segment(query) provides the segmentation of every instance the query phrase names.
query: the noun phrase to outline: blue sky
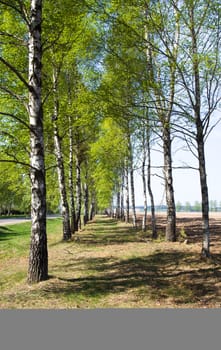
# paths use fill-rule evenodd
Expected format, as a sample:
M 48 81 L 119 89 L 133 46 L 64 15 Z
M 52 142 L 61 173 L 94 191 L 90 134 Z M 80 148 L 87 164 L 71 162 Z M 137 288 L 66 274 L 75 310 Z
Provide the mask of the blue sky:
M 221 122 L 213 130 L 207 139 L 205 147 L 206 155 L 207 178 L 209 193 L 209 199 L 221 202 Z M 174 188 L 175 200 L 176 202 L 180 201 L 182 203 L 189 202 L 193 205 L 195 201 L 201 202 L 201 197 L 199 176 L 199 172 L 197 170 L 185 169 L 174 169 L 173 173 L 174 177 Z M 155 199 L 155 204 L 160 204 L 165 203 L 164 184 L 163 179 L 161 179 L 155 175 L 156 176 L 152 176 L 152 187 Z M 190 152 L 177 151 L 173 157 L 173 166 L 181 166 L 183 161 L 192 166 L 196 167 L 199 165 Z M 137 174 L 135 183 L 136 199 L 136 205 L 143 205 L 143 189 L 141 177 Z M 158 166 L 163 164 L 162 155 L 158 152 L 153 152 L 152 159 L 153 164 Z M 161 170 L 152 170 L 156 173 L 162 175 Z

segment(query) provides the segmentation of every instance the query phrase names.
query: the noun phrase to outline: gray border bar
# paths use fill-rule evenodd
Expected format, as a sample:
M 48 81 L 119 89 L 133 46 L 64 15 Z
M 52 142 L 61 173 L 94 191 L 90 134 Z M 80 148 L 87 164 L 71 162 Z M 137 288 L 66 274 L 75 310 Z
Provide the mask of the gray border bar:
M 142 350 L 146 349 L 155 350 L 193 350 L 216 350 L 220 349 L 221 339 L 221 310 L 200 310 L 144 309 L 116 309 L 78 310 L 70 311 L 66 310 L 58 311 L 54 310 L 50 311 L 40 310 L 4 310 L 0 311 L 0 349 L 5 350 L 67 350 L 71 349 L 82 350 Z

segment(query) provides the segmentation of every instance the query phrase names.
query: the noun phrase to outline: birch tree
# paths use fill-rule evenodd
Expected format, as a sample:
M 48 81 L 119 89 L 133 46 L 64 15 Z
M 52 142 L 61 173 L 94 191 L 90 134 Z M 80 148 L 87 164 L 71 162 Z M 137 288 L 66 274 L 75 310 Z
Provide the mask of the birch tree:
M 181 132 L 188 144 L 189 149 L 198 161 L 202 202 L 202 228 L 203 232 L 202 249 L 202 255 L 206 257 L 210 256 L 210 239 L 209 216 L 209 201 L 206 169 L 205 144 L 207 137 L 216 125 L 218 120 L 214 114 L 219 105 L 220 99 L 221 66 L 220 61 L 220 6 L 218 2 L 203 1 L 197 0 L 192 2 L 188 1 L 178 4 L 174 4 L 176 10 L 179 14 L 182 25 L 182 33 L 180 47 L 181 54 L 178 63 L 176 60 L 177 68 L 179 74 L 178 89 L 182 89 L 177 97 L 177 114 L 181 115 L 185 119 L 185 124 L 176 125 L 177 132 Z
M 30 119 L 30 146 L 30 154 L 31 168 L 30 172 L 31 188 L 31 205 L 32 225 L 31 240 L 28 278 L 29 282 L 38 282 L 48 278 L 48 258 L 47 247 L 46 224 L 46 193 L 45 176 L 44 153 L 43 122 L 43 115 L 41 91 L 42 77 L 41 79 L 42 56 L 41 29 L 42 7 L 42 0 L 31 0 L 31 4 L 29 30 L 29 79 L 28 83 L 29 89 L 29 105 L 28 107 Z
M 153 94 L 153 103 L 155 107 L 160 129 L 163 146 L 164 164 L 164 170 L 165 186 L 167 209 L 166 240 L 171 241 L 176 241 L 176 215 L 174 193 L 172 167 L 172 119 L 174 108 L 175 99 L 176 73 L 177 68 L 175 63 L 178 53 L 180 25 L 179 22 L 179 17 L 170 2 L 166 3 L 162 2 L 159 6 L 154 4 L 146 8 L 146 33 L 145 37 L 147 48 L 146 47 L 147 64 L 149 71 L 149 78 L 150 82 L 149 87 Z M 172 15 L 173 20 L 170 23 L 167 16 Z M 172 58 L 168 55 L 168 51 L 172 52 Z M 152 28 L 149 32 L 148 27 Z
M 29 124 L 25 119 L 17 117 L 16 113 L 6 113 L 11 115 L 12 119 L 18 121 L 29 130 L 30 136 L 30 170 L 31 192 L 31 214 L 32 218 L 31 231 L 31 239 L 29 260 L 28 279 L 29 283 L 38 282 L 48 278 L 48 259 L 47 246 L 46 223 L 46 195 L 45 172 L 43 125 L 42 92 L 42 79 L 41 75 L 42 65 L 42 48 L 41 35 L 42 13 L 42 0 L 19 1 L 0 1 L 1 10 L 13 18 L 18 24 L 19 30 L 22 23 L 23 29 L 23 36 L 19 37 L 20 33 L 17 35 L 11 27 L 9 32 L 3 29 L 1 33 L 4 39 L 2 45 L 0 59 L 0 64 L 5 74 L 0 88 L 12 99 L 24 106 L 29 116 Z M 22 47 L 24 57 L 26 57 L 26 62 L 24 66 L 16 65 L 17 60 L 12 61 L 12 57 L 21 52 Z M 8 79 L 12 74 L 14 77 L 14 83 Z M 23 51 L 26 47 L 29 51 Z M 17 90 L 20 85 L 20 92 Z
M 54 68 L 53 73 L 53 80 L 54 102 L 54 112 L 52 118 L 54 134 L 54 142 L 55 152 L 57 164 L 58 179 L 60 194 L 60 200 L 61 212 L 63 219 L 63 240 L 69 240 L 71 237 L 71 230 L 70 223 L 69 208 L 66 189 L 65 176 L 64 164 L 63 155 L 61 144 L 61 139 L 59 133 L 58 125 L 59 111 L 58 88 L 57 83 L 58 85 L 58 72 L 56 68 Z

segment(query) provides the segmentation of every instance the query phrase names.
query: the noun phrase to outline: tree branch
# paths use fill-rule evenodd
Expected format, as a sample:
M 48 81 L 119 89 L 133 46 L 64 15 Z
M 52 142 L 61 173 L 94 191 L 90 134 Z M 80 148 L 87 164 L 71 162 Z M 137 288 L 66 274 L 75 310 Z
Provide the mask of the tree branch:
M 22 103 L 27 111 L 28 112 L 29 112 L 28 110 L 28 106 L 27 104 L 22 97 L 18 95 L 11 90 L 5 87 L 0 85 L 0 90 L 4 91 L 5 92 L 13 97 L 19 101 L 22 102 Z
M 20 123 L 24 126 L 29 130 L 32 131 L 31 127 L 24 121 L 18 117 L 12 114 L 3 112 L 0 111 L 0 115 L 12 118 L 19 122 Z
M 28 83 L 18 70 L 7 61 L 3 59 L 5 58 L 0 57 L 0 62 L 1 62 L 13 72 L 19 79 L 28 89 L 31 92 L 33 92 L 33 89 Z
M 10 159 L 1 159 L 0 157 L 0 164 L 1 162 L 4 163 L 10 163 L 19 164 L 29 168 L 33 168 L 33 169 L 35 168 L 30 165 L 30 164 L 19 161 L 17 159 L 11 160 L 13 159 L 8 160 Z
M 19 13 L 26 23 L 28 25 L 30 24 L 29 19 L 28 12 L 23 1 L 19 0 L 18 0 L 19 6 L 20 7 L 18 7 L 11 3 L 13 2 L 10 0 L 9 1 L 9 2 L 1 0 L 0 0 L 0 4 L 5 5 L 5 6 L 10 8 L 14 10 L 18 13 Z

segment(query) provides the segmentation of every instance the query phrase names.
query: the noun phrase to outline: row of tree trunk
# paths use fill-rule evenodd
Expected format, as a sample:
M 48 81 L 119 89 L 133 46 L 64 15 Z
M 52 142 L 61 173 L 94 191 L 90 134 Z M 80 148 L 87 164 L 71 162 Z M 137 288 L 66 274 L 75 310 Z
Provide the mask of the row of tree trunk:
M 60 204 L 63 221 L 63 240 L 69 240 L 75 232 L 81 229 L 82 222 L 81 218 L 82 210 L 83 208 L 83 223 L 85 226 L 90 219 L 91 221 L 95 214 L 95 207 L 96 205 L 93 191 L 90 196 L 89 190 L 87 171 L 87 161 L 85 164 L 85 177 L 84 182 L 82 179 L 81 164 L 81 157 L 79 148 L 77 146 L 75 155 L 73 151 L 73 132 L 71 122 L 69 126 L 69 170 L 69 191 L 66 190 L 66 185 L 64 163 L 62 151 L 61 138 L 60 139 L 57 123 L 57 116 L 53 117 L 54 137 L 54 145 L 57 164 L 58 180 L 60 195 Z M 75 170 L 73 159 L 75 156 Z M 74 169 L 75 171 L 75 182 L 74 179 Z M 69 202 L 68 197 L 67 192 L 69 192 Z M 74 192 L 74 186 L 76 190 Z M 83 205 L 81 204 L 83 199 Z
M 42 12 L 42 0 L 30 0 L 30 15 L 26 19 L 29 35 L 28 50 L 29 63 L 28 82 L 25 78 L 1 57 L 1 62 L 14 72 L 29 91 L 29 102 L 27 108 L 29 116 L 30 144 L 31 213 L 32 217 L 32 223 L 28 278 L 29 282 L 36 282 L 48 278 L 48 260 L 46 226 L 46 194 L 43 125 L 42 88 L 42 49 L 41 34 Z M 58 93 L 57 88 L 59 71 L 54 68 L 53 77 L 54 101 L 54 110 L 52 119 L 54 135 L 54 146 L 56 158 L 61 202 L 61 209 L 63 220 L 63 240 L 71 239 L 71 234 L 81 226 L 82 188 L 84 188 L 84 224 L 93 216 L 95 209 L 95 201 L 94 194 L 89 195 L 89 190 L 87 182 L 87 171 L 85 177 L 85 181 L 82 181 L 81 170 L 81 152 L 76 145 L 75 151 L 76 195 L 74 197 L 74 165 L 73 132 L 71 128 L 71 121 L 69 117 L 69 191 L 66 189 L 65 171 L 61 139 L 59 132 L 59 118 Z M 179 36 L 178 35 L 174 42 L 174 47 L 171 51 L 172 61 L 170 65 L 170 90 L 167 96 L 163 95 L 164 90 L 160 91 L 158 86 L 154 85 L 151 92 L 158 102 L 157 109 L 159 120 L 162 130 L 161 136 L 163 141 L 164 161 L 164 172 L 167 204 L 168 210 L 167 216 L 166 239 L 176 241 L 176 219 L 173 184 L 171 146 L 171 115 L 174 104 L 174 93 L 178 63 L 176 59 Z M 193 116 L 196 132 L 195 138 L 198 154 L 200 179 L 201 183 L 203 224 L 204 231 L 202 252 L 204 256 L 209 256 L 209 237 L 208 194 L 206 176 L 204 148 L 205 132 L 205 123 L 203 124 L 201 117 L 201 93 L 197 36 L 197 29 L 194 25 L 194 12 L 192 7 L 190 13 L 190 40 L 192 44 L 192 52 L 193 57 L 192 64 L 194 80 L 193 88 L 194 98 L 190 98 L 194 112 Z M 134 227 L 137 221 L 135 207 L 134 171 L 133 162 L 133 155 L 130 136 L 128 142 L 129 155 L 126 161 L 124 180 L 126 211 L 125 221 L 129 222 L 129 173 L 131 182 L 131 196 Z M 151 191 L 150 174 L 150 154 L 148 149 L 148 165 L 147 186 L 151 200 L 152 212 L 153 236 L 157 235 L 156 230 L 153 195 Z M 157 83 L 156 70 L 153 63 L 151 48 L 148 43 L 147 48 L 147 62 L 151 80 Z M 145 221 L 146 219 L 146 193 L 145 168 L 146 156 L 143 157 L 143 176 L 145 205 Z M 124 201 L 121 195 L 118 199 L 119 203 Z M 89 197 L 91 204 L 91 213 L 89 213 Z M 146 33 L 146 38 L 149 43 L 149 33 Z M 192 96 L 192 91 L 187 90 L 188 95 Z M 179 34 L 179 25 L 175 30 Z M 68 191 L 71 198 L 66 198 Z M 186 81 L 182 81 L 186 89 Z M 169 102 L 165 107 L 165 101 Z M 163 111 L 168 111 L 164 115 Z M 118 211 L 122 213 L 122 208 Z

